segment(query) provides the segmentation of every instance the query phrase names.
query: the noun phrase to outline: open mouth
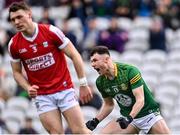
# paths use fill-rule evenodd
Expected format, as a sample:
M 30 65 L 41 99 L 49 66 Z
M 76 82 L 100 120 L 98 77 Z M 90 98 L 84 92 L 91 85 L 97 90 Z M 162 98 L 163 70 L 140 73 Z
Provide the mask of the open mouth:
M 95 69 L 99 74 L 100 69 L 99 68 L 95 68 Z
M 23 26 L 18 26 L 15 28 L 19 29 L 22 29 Z

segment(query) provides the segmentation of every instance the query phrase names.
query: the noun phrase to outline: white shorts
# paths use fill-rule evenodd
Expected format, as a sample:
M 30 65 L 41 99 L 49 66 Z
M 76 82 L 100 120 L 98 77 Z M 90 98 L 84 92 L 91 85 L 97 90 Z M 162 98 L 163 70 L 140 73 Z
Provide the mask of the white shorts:
M 69 89 L 52 94 L 46 95 L 40 95 L 35 98 L 35 103 L 37 110 L 38 114 L 40 114 L 53 110 L 58 109 L 62 112 L 66 111 L 68 109 L 77 105 L 79 105 L 79 103 L 74 89 L 72 88 Z
M 140 130 L 140 134 L 147 134 L 153 125 L 158 121 L 162 119 L 163 119 L 159 112 L 156 112 L 149 114 L 146 116 L 140 118 L 134 119 L 131 123 L 131 125 L 135 126 L 134 127 L 139 129 Z

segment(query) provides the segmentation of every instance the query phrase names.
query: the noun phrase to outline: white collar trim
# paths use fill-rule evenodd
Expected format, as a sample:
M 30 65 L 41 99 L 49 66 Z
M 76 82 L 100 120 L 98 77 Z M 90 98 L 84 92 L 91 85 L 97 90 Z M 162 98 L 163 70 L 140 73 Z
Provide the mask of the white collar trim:
M 35 32 L 33 36 L 31 37 L 29 37 L 25 36 L 21 31 L 22 36 L 27 40 L 31 42 L 34 41 L 37 36 L 39 31 L 38 26 L 38 24 L 36 23 L 34 23 L 35 28 Z

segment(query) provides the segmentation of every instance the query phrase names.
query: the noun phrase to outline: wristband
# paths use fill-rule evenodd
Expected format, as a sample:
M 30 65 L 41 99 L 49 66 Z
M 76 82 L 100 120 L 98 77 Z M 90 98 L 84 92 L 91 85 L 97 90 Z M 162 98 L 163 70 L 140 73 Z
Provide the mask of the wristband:
M 80 86 L 87 86 L 88 85 L 86 77 L 82 77 L 84 78 L 80 78 L 79 81 Z
M 93 120 L 97 123 L 95 124 L 99 124 L 100 121 L 96 118 L 93 118 Z
M 129 121 L 130 124 L 133 120 L 132 116 L 130 114 L 128 117 L 127 115 L 127 118 Z

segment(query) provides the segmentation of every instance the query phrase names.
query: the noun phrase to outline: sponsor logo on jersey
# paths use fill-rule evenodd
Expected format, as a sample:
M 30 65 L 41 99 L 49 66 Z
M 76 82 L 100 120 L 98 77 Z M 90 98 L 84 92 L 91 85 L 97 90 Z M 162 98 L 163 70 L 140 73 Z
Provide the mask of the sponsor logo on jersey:
M 48 42 L 46 40 L 44 43 L 43 41 L 43 46 L 46 47 L 48 47 Z
M 122 94 L 118 94 L 113 98 L 115 98 L 117 102 L 124 106 L 128 107 L 132 104 L 132 100 L 131 97 L 130 97 L 127 95 Z
M 113 91 L 116 93 L 120 92 L 119 91 L 118 86 L 112 86 Z
M 21 53 L 19 54 L 27 52 L 27 49 L 25 48 L 21 49 L 19 49 L 19 53 Z
M 55 65 L 55 59 L 54 61 L 53 54 L 51 53 L 47 53 L 47 54 L 40 56 L 30 59 L 25 60 L 25 64 L 26 63 L 29 70 L 31 71 L 35 71 L 49 67 L 53 65 L 54 63 Z

